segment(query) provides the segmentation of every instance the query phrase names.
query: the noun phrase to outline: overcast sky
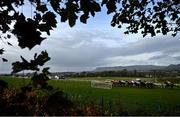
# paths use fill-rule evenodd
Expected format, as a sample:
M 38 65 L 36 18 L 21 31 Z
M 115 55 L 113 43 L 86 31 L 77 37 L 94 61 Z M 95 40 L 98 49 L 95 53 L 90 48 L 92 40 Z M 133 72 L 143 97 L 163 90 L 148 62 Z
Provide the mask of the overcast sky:
M 164 36 L 160 35 L 153 37 L 148 36 L 144 38 L 139 34 L 133 34 L 127 35 L 123 34 L 123 29 L 114 28 L 110 26 L 111 16 L 105 15 L 105 10 L 102 12 L 97 14 L 95 17 L 88 20 L 88 24 L 82 24 L 78 22 L 73 28 L 70 28 L 67 23 L 59 23 L 58 28 L 51 31 L 51 36 L 48 36 L 46 40 L 42 42 L 41 46 L 37 46 L 30 51 L 27 49 L 21 49 L 17 46 L 18 44 L 15 37 L 12 37 L 11 42 L 14 46 L 11 47 L 5 44 L 0 40 L 0 47 L 4 48 L 7 52 L 2 56 L 10 60 L 6 63 L 0 62 L 0 73 L 11 73 L 11 63 L 14 61 L 20 60 L 20 55 L 27 59 L 32 59 L 35 52 L 39 53 L 46 49 L 52 59 L 45 65 L 51 67 L 51 72 L 74 71 L 94 70 L 97 67 L 114 66 L 137 65 L 160 65 L 179 64 L 180 58 L 180 35 L 173 37 L 169 35 Z M 30 13 L 30 8 L 26 7 L 25 10 Z

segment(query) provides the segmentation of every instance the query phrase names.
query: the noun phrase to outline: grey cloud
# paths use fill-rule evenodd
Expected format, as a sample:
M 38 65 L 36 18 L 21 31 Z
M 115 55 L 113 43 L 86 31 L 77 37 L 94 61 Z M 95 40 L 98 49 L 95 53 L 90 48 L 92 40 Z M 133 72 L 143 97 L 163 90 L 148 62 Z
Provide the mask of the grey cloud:
M 173 46 L 172 44 L 171 48 L 167 49 L 163 51 L 165 54 L 175 54 L 180 52 L 180 49 L 179 42 L 176 42 L 178 43 Z
M 156 62 L 160 64 L 178 63 L 178 60 L 166 58 L 162 60 L 159 60 L 167 55 L 171 56 L 176 53 L 176 56 L 180 56 L 179 52 L 180 48 L 180 41 L 179 39 L 180 35 L 178 35 L 174 38 L 170 36 L 159 36 L 147 39 L 140 39 L 133 42 L 127 41 L 125 38 L 124 40 L 122 35 L 115 34 L 110 31 L 90 30 L 73 30 L 72 32 L 70 31 L 64 32 L 49 38 L 44 41 L 41 46 L 37 46 L 30 52 L 26 50 L 16 50 L 18 51 L 12 50 L 8 53 L 7 58 L 11 58 L 13 60 L 19 57 L 17 53 L 19 52 L 27 58 L 32 57 L 34 52 L 40 53 L 40 50 L 47 50 L 52 59 L 47 65 L 51 67 L 53 71 L 63 71 L 63 69 L 74 70 L 72 71 L 79 70 L 86 70 L 91 69 L 97 66 L 118 65 L 144 64 L 152 64 Z M 140 60 L 136 60 L 126 59 L 138 55 L 142 54 L 152 54 L 152 57 L 151 56 L 148 61 L 143 58 L 140 58 Z M 111 40 L 115 43 L 120 43 L 120 46 L 115 47 L 111 46 L 107 46 L 108 42 L 110 42 L 109 45 L 112 45 Z M 162 53 L 159 55 L 153 53 L 157 52 Z M 120 57 L 120 59 L 113 59 L 116 57 Z M 121 43 L 125 43 L 122 46 Z M 0 72 L 2 69 L 0 66 Z M 1 61 L 0 64 L 1 66 Z
M 77 33 L 73 34 L 73 37 L 72 37 L 67 40 L 63 39 L 64 40 L 59 39 L 62 41 L 66 41 L 67 42 L 62 42 L 64 46 L 69 47 L 67 48 L 62 48 L 60 47 L 54 52 L 58 54 L 52 54 L 52 64 L 57 65 L 59 65 L 67 67 L 93 67 L 98 66 L 105 65 L 110 62 L 109 61 L 111 58 L 119 56 L 125 56 L 130 57 L 133 55 L 137 55 L 147 53 L 161 52 L 164 53 L 167 51 L 172 50 L 174 47 L 179 48 L 180 40 L 179 42 L 178 37 L 171 39 L 169 39 L 173 37 L 169 36 L 168 36 L 163 39 L 159 39 L 162 37 L 156 37 L 152 39 L 141 39 L 135 42 L 127 44 L 125 47 L 115 47 L 117 48 L 108 47 L 104 45 L 95 43 L 91 39 L 97 38 L 96 36 L 98 35 L 94 34 L 92 35 L 89 33 L 83 33 L 83 31 L 80 32 L 84 34 L 84 36 L 82 36 L 87 38 L 85 40 L 81 38 L 81 34 Z M 156 59 L 164 56 L 157 55 L 159 56 L 150 59 Z M 106 33 L 106 35 L 110 36 L 111 34 Z M 98 32 L 100 36 L 101 34 L 102 33 Z M 73 45 L 78 45 L 79 42 L 79 46 L 75 46 Z M 105 35 L 103 32 L 102 34 Z M 109 60 L 106 59 L 109 58 Z M 74 41 L 77 40 L 79 41 Z
M 175 60 L 180 60 L 180 56 L 177 56 L 173 58 L 177 59 Z
M 164 55 L 160 55 L 154 56 L 150 58 L 148 59 L 150 60 L 154 60 L 163 59 L 169 57 L 170 57 L 170 56 L 163 54 Z
M 71 49 L 62 49 L 56 50 L 56 53 L 58 54 L 52 54 L 52 64 L 56 65 L 57 64 L 61 66 L 72 67 L 87 67 L 91 66 L 91 67 L 93 66 L 105 64 L 103 60 L 104 56 L 105 58 L 106 56 L 104 53 L 103 48 L 101 48 L 101 49 L 95 46 L 82 46 L 77 48 Z
M 152 39 L 142 39 L 134 43 L 126 45 L 129 47 L 126 47 L 120 48 L 124 51 L 121 51 L 121 55 L 127 56 L 128 55 L 133 55 L 145 53 L 160 52 L 165 52 L 169 50 L 170 50 L 175 47 L 180 49 L 180 40 L 178 40 L 178 37 L 176 37 L 172 39 L 169 39 L 173 37 L 167 37 L 164 39 L 160 39 L 157 37 L 156 37 Z
M 0 73 L 10 73 L 11 71 L 11 67 L 7 64 L 9 63 L 4 63 L 0 62 Z

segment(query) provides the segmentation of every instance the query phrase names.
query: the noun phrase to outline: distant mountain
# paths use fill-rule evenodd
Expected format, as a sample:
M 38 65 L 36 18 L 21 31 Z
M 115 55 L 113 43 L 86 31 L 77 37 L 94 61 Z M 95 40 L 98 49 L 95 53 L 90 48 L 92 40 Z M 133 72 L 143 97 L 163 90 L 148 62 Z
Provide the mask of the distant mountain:
M 103 71 L 116 71 L 125 69 L 129 71 L 137 70 L 138 71 L 144 71 L 157 70 L 161 70 L 166 69 L 167 66 L 163 66 L 149 65 L 133 65 L 131 66 L 122 66 L 108 67 L 99 67 L 94 70 L 96 71 L 100 71 L 98 72 Z
M 180 71 L 180 64 L 175 65 L 173 64 L 170 65 L 165 68 L 165 70 L 173 71 L 177 70 L 175 71 Z

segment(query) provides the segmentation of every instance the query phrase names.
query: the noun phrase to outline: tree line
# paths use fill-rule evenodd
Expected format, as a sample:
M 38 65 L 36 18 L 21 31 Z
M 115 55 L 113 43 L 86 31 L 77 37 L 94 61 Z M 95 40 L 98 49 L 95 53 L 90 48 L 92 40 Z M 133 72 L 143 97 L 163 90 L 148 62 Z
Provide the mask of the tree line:
M 167 77 L 171 78 L 175 78 L 180 77 L 180 71 L 160 71 L 156 70 L 148 71 L 136 71 L 138 70 L 129 71 L 125 69 L 124 70 L 114 71 L 110 71 L 94 72 L 87 72 L 85 71 L 77 73 L 68 73 L 67 76 L 70 77 L 79 77 L 77 78 L 82 77 L 132 77 L 147 78 L 167 78 Z

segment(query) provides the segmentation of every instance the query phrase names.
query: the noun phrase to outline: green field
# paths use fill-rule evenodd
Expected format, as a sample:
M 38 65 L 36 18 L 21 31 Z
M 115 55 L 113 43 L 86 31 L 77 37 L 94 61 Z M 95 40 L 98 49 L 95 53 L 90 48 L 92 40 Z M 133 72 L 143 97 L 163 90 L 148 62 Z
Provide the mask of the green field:
M 140 115 L 146 113 L 144 114 L 151 115 L 158 115 L 158 113 L 163 113 L 164 111 L 165 115 L 180 115 L 180 88 L 172 88 L 174 89 L 166 88 L 155 88 L 151 89 L 139 88 L 117 87 L 113 87 L 112 89 L 103 89 L 91 88 L 91 85 L 89 80 L 91 80 L 90 78 L 86 78 L 86 81 L 70 79 L 71 80 L 51 80 L 47 82 L 54 87 L 64 91 L 71 100 L 76 103 L 81 104 L 85 104 L 92 103 L 96 104 L 103 105 L 105 109 L 107 108 L 112 111 L 115 115 L 119 108 L 122 108 L 132 115 L 136 113 Z M 20 78 L 0 78 L 8 82 L 10 87 L 19 87 L 29 82 L 29 80 L 24 80 Z M 124 78 L 127 79 L 129 78 Z

